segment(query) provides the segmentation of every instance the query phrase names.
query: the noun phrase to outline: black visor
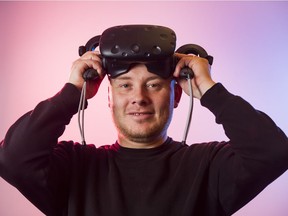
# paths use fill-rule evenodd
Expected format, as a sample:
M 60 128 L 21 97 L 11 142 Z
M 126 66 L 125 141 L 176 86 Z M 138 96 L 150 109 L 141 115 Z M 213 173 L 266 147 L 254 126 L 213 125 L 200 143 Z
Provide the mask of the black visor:
M 148 71 L 162 77 L 162 78 L 166 78 L 171 77 L 174 71 L 174 66 L 173 61 L 174 61 L 173 57 L 168 57 L 170 58 L 163 59 L 156 61 L 126 61 L 114 59 L 108 59 L 106 58 L 102 60 L 105 62 L 105 69 L 109 77 L 114 78 L 124 73 L 128 72 L 133 65 L 138 64 L 145 64 L 145 67 L 146 65 Z

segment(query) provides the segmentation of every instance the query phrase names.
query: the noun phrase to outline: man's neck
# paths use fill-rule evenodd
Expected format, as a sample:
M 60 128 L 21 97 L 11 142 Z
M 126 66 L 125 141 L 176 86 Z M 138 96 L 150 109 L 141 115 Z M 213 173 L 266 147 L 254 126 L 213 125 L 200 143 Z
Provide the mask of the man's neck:
M 167 139 L 167 135 L 163 135 L 156 138 L 145 138 L 133 139 L 129 139 L 126 137 L 124 137 L 118 136 L 118 141 L 119 145 L 126 148 L 139 149 L 143 149 L 154 148 L 159 146 L 163 144 Z

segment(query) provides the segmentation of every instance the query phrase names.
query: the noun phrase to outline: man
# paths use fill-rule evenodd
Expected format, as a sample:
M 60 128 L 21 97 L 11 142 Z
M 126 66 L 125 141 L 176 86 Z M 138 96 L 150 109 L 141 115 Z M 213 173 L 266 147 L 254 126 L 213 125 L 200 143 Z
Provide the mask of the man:
M 91 216 L 96 215 L 166 216 L 171 215 L 175 216 L 230 215 L 246 204 L 270 183 L 288 169 L 288 145 L 286 136 L 267 115 L 255 109 L 240 97 L 231 94 L 220 84 L 211 79 L 209 62 L 201 57 L 179 54 L 175 54 L 180 59 L 172 76 L 166 79 L 148 70 L 145 64 L 135 64 L 125 73 L 109 79 L 109 105 L 114 122 L 119 134 L 115 144 L 97 148 L 93 145 L 84 146 L 77 143 L 64 141 L 58 143 L 58 139 L 77 110 L 83 82 L 82 75 L 87 68 L 97 69 L 100 78 L 95 81 L 89 81 L 86 98 L 91 99 L 96 93 L 106 73 L 102 67 L 102 61 L 97 52 L 92 51 L 86 53 L 72 64 L 70 80 L 57 95 L 38 104 L 34 110 L 21 117 L 9 130 L 5 138 L 1 143 L 0 154 L 0 173 L 3 178 L 16 187 L 36 206 L 47 215 Z M 182 91 L 188 93 L 187 80 L 179 78 L 180 69 L 187 66 L 194 71 L 193 86 L 193 96 L 201 101 L 202 105 L 210 110 L 216 116 L 216 122 L 223 125 L 225 132 L 229 138 L 230 142 L 209 142 L 200 144 L 188 145 L 175 141 L 167 135 L 167 129 L 172 117 L 173 109 L 177 107 Z

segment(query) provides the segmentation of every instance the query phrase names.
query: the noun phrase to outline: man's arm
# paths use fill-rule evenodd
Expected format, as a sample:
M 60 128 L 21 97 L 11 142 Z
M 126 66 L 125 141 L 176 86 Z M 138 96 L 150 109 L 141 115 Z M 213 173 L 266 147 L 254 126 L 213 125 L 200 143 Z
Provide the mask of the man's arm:
M 61 161 L 61 157 L 65 157 L 65 155 L 58 156 L 53 153 L 58 141 L 58 137 L 60 137 L 64 131 L 65 127 L 70 121 L 71 117 L 77 112 L 80 95 L 80 91 L 71 84 L 66 84 L 64 88 L 55 96 L 38 104 L 34 110 L 21 117 L 8 131 L 0 146 L 0 176 L 17 188 L 34 204 L 41 210 L 47 214 L 55 214 L 49 211 L 56 209 L 58 204 L 56 201 L 61 198 L 61 188 L 56 188 L 65 178 L 68 174 L 68 163 L 56 164 L 54 163 Z M 48 185 L 48 180 L 52 171 L 55 172 L 61 172 L 61 175 L 56 176 L 58 179 L 55 185 Z M 54 196 L 53 191 L 58 189 L 58 195 Z
M 195 73 L 192 82 L 193 92 L 193 96 L 201 100 L 201 104 L 206 107 L 215 115 L 217 123 L 223 125 L 226 134 L 230 140 L 230 144 L 223 147 L 216 148 L 211 162 L 210 179 L 211 190 L 214 195 L 215 199 L 219 199 L 225 212 L 230 215 L 248 202 L 254 197 L 270 183 L 282 174 L 288 167 L 288 142 L 286 136 L 266 114 L 255 109 L 247 102 L 241 98 L 231 94 L 220 84 L 215 84 L 210 75 L 210 66 L 207 60 L 196 56 L 177 54 L 180 59 L 175 69 L 174 76 L 179 78 L 180 69 L 186 65 Z M 188 82 L 184 79 L 178 79 L 178 82 L 184 91 L 189 95 L 188 86 Z
M 248 202 L 264 189 L 268 185 L 288 169 L 288 141 L 287 137 L 267 115 L 262 112 L 255 109 L 247 102 L 239 97 L 231 94 L 219 83 L 208 90 L 201 99 L 201 104 L 209 109 L 215 115 L 217 123 L 223 125 L 226 134 L 230 141 L 230 146 L 226 149 L 219 151 L 213 159 L 211 171 L 212 181 L 215 196 L 219 197 L 221 204 L 228 214 L 233 213 Z
M 80 98 L 80 94 L 84 81 L 81 75 L 89 68 L 94 68 L 99 74 L 99 79 L 87 82 L 86 95 L 86 99 L 92 98 L 97 92 L 105 73 L 102 69 L 101 62 L 97 52 L 86 52 L 83 56 L 75 61 L 72 66 L 69 81 L 59 93 L 53 97 L 38 104 L 34 110 L 21 117 L 9 130 L 5 138 L 0 144 L 0 176 L 16 187 L 35 205 L 46 214 L 51 215 L 55 215 L 66 200 L 62 199 L 65 195 L 65 188 L 68 184 L 65 180 L 65 176 L 68 178 L 71 163 L 69 163 L 69 152 L 73 143 L 71 142 L 64 145 L 57 145 L 58 139 L 62 134 L 73 115 L 77 112 Z

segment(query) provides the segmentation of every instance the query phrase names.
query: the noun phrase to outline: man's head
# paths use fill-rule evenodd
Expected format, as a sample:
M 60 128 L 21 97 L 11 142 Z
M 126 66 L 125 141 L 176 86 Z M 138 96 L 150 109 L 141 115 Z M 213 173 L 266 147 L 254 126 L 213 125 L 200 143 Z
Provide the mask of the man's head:
M 83 75 L 85 80 L 90 78 L 94 80 L 105 71 L 110 80 L 109 95 L 109 103 L 114 121 L 119 133 L 119 141 L 123 140 L 136 143 L 146 143 L 145 148 L 148 142 L 152 146 L 156 144 L 161 144 L 166 137 L 168 127 L 170 123 L 173 111 L 180 99 L 182 90 L 173 78 L 177 66 L 180 61 L 175 52 L 176 40 L 176 35 L 173 30 L 163 26 L 147 25 L 126 25 L 122 26 L 115 26 L 107 29 L 99 36 L 91 38 L 84 46 L 79 46 L 79 55 L 81 56 L 88 51 L 94 51 L 99 45 L 100 55 L 94 56 L 94 60 L 101 62 L 101 67 L 93 65 L 93 70 L 88 71 L 87 76 L 85 71 Z M 211 65 L 213 58 L 207 54 L 203 48 L 194 44 L 187 44 L 176 50 L 178 53 L 198 55 L 207 59 Z M 186 74 L 192 72 L 185 67 L 183 72 L 181 68 L 181 72 L 176 77 L 187 78 Z M 91 93 L 92 97 L 96 93 L 101 81 L 101 79 L 96 89 Z M 187 65 L 183 63 L 183 68 Z M 89 58 L 93 61 L 93 57 Z
M 139 148 L 144 147 L 153 147 L 162 144 L 167 136 L 167 130 L 171 120 L 174 108 L 176 108 L 180 100 L 182 91 L 180 86 L 178 86 L 173 78 L 167 78 L 165 79 L 153 73 L 149 72 L 144 64 L 135 64 L 128 72 L 110 79 L 109 94 L 109 105 L 115 125 L 118 131 L 118 139 L 121 145 L 129 147 Z

